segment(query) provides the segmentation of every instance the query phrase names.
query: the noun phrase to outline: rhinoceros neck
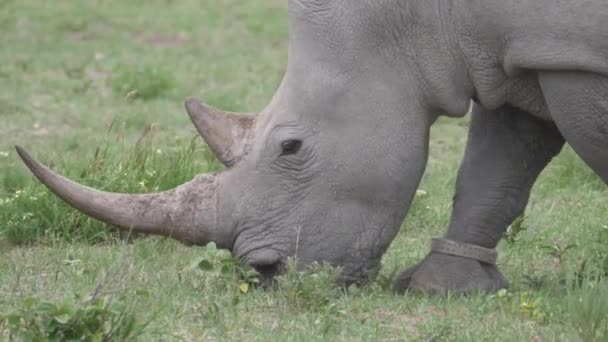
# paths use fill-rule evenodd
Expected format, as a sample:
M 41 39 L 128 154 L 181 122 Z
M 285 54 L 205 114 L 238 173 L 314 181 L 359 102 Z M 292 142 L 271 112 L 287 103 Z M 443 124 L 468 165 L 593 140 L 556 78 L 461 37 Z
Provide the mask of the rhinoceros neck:
M 403 30 L 410 31 L 402 33 L 405 40 L 401 42 L 402 46 L 409 46 L 408 52 L 414 55 L 414 62 L 420 77 L 424 83 L 423 90 L 431 109 L 449 116 L 463 116 L 469 109 L 470 101 L 474 94 L 474 88 L 468 73 L 469 64 L 460 49 L 460 39 L 459 30 L 454 26 L 458 24 L 453 19 L 454 1 L 439 0 L 425 1 L 416 1 L 409 11 L 412 23 L 408 25 L 401 23 Z
M 608 34 L 608 13 L 605 9 L 605 0 L 592 0 L 585 2 L 585 6 L 579 6 L 577 2 L 559 2 L 554 0 L 534 1 L 514 0 L 494 1 L 472 0 L 453 0 L 452 27 L 458 46 L 456 50 L 460 51 L 464 57 L 478 102 L 488 109 L 495 109 L 507 104 L 544 119 L 551 119 L 544 100 L 544 96 L 538 83 L 535 70 L 581 70 L 601 74 L 608 74 L 608 45 L 605 38 Z
M 423 95 L 407 101 L 422 101 L 421 105 L 430 112 L 461 116 L 467 112 L 474 89 L 468 75 L 468 65 L 459 49 L 459 38 L 452 15 L 454 0 L 378 0 L 374 1 L 322 2 L 328 8 L 322 11 L 314 6 L 298 6 L 295 1 L 290 2 L 290 41 L 293 49 L 290 53 L 290 62 L 294 65 L 303 64 L 307 61 L 314 60 L 325 66 L 329 65 L 341 71 L 348 70 L 353 75 L 364 70 L 387 79 L 401 74 L 402 81 L 394 81 L 396 87 L 406 88 L 410 94 Z

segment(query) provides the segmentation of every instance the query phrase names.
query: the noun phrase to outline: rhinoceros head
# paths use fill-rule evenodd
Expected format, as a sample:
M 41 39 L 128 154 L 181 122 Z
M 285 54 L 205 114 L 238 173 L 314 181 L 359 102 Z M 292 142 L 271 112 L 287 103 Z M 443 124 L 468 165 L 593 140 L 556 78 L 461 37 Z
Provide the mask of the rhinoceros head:
M 204 245 L 212 240 L 269 278 L 275 275 L 286 258 L 295 257 L 301 267 L 314 262 L 325 262 L 342 268 L 342 281 L 349 282 L 368 280 L 377 273 L 382 255 L 396 234 L 418 185 L 426 163 L 430 119 L 424 115 L 414 75 L 394 72 L 406 62 L 390 59 L 390 54 L 382 53 L 384 34 L 390 37 L 390 32 L 377 32 L 364 23 L 364 15 L 354 6 L 347 10 L 330 1 L 291 1 L 289 5 L 290 29 L 289 59 L 285 76 L 270 104 L 256 116 L 226 113 L 192 100 L 186 101 L 186 108 L 198 130 L 227 169 L 216 174 L 199 175 L 190 182 L 169 191 L 153 194 L 129 195 L 100 192 L 65 179 L 34 160 L 23 150 L 18 148 L 20 155 L 35 175 L 55 193 L 72 206 L 88 215 L 124 229 L 173 237 L 189 244 Z

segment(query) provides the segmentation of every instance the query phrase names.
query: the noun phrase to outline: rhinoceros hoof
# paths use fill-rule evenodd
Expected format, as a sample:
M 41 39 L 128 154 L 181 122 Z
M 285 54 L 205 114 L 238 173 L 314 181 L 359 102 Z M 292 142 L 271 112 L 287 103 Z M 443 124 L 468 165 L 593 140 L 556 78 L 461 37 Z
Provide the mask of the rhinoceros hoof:
M 508 287 L 508 282 L 495 265 L 483 263 L 472 259 L 438 253 L 430 253 L 423 261 L 401 273 L 397 278 L 395 282 L 394 289 L 397 293 L 403 293 L 408 290 L 422 291 L 426 293 L 441 294 L 449 293 L 466 294 L 479 291 L 484 292 L 491 292 Z

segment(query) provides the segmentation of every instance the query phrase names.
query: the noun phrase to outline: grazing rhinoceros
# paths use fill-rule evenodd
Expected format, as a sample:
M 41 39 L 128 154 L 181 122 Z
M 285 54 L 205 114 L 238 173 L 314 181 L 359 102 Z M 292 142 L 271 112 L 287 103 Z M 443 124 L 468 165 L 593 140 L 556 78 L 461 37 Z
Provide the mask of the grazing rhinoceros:
M 289 59 L 286 74 L 270 104 L 255 117 L 222 112 L 188 99 L 187 112 L 213 151 L 230 168 L 217 174 L 206 174 L 172 190 L 155 194 L 129 195 L 100 192 L 77 184 L 55 174 L 18 148 L 19 154 L 35 175 L 63 200 L 88 215 L 114 225 L 139 232 L 172 236 L 189 244 L 204 245 L 212 240 L 258 270 L 266 281 L 278 273 L 285 258 L 295 255 L 302 266 L 319 260 L 342 267 L 343 282 L 367 281 L 378 273 L 381 257 L 395 236 L 406 213 L 426 166 L 430 126 L 439 115 L 463 116 L 473 98 L 472 120 L 466 151 L 458 176 L 451 221 L 445 238 L 433 240 L 429 256 L 397 277 L 396 290 L 410 288 L 438 292 L 451 291 L 494 290 L 508 285 L 496 266 L 494 249 L 508 225 L 523 211 L 536 177 L 567 141 L 604 182 L 608 182 L 608 4 L 605 0 L 573 1 L 543 0 L 462 1 L 350 0 L 289 0 Z

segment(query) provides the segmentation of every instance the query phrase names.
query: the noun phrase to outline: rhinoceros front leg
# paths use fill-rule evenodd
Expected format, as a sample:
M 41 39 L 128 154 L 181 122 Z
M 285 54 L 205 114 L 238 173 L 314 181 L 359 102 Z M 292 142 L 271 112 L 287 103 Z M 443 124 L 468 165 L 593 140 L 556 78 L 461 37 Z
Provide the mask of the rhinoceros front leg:
M 402 292 L 409 288 L 431 292 L 465 293 L 475 291 L 491 291 L 506 287 L 508 283 L 492 261 L 492 253 L 508 226 L 525 209 L 531 188 L 538 175 L 563 146 L 564 140 L 554 124 L 534 117 L 525 112 L 508 106 L 492 111 L 486 110 L 476 104 L 473 109 L 472 118 L 464 159 L 459 170 L 450 225 L 444 240 L 436 241 L 440 246 L 428 255 L 423 261 L 399 275 L 395 284 L 395 291 Z

